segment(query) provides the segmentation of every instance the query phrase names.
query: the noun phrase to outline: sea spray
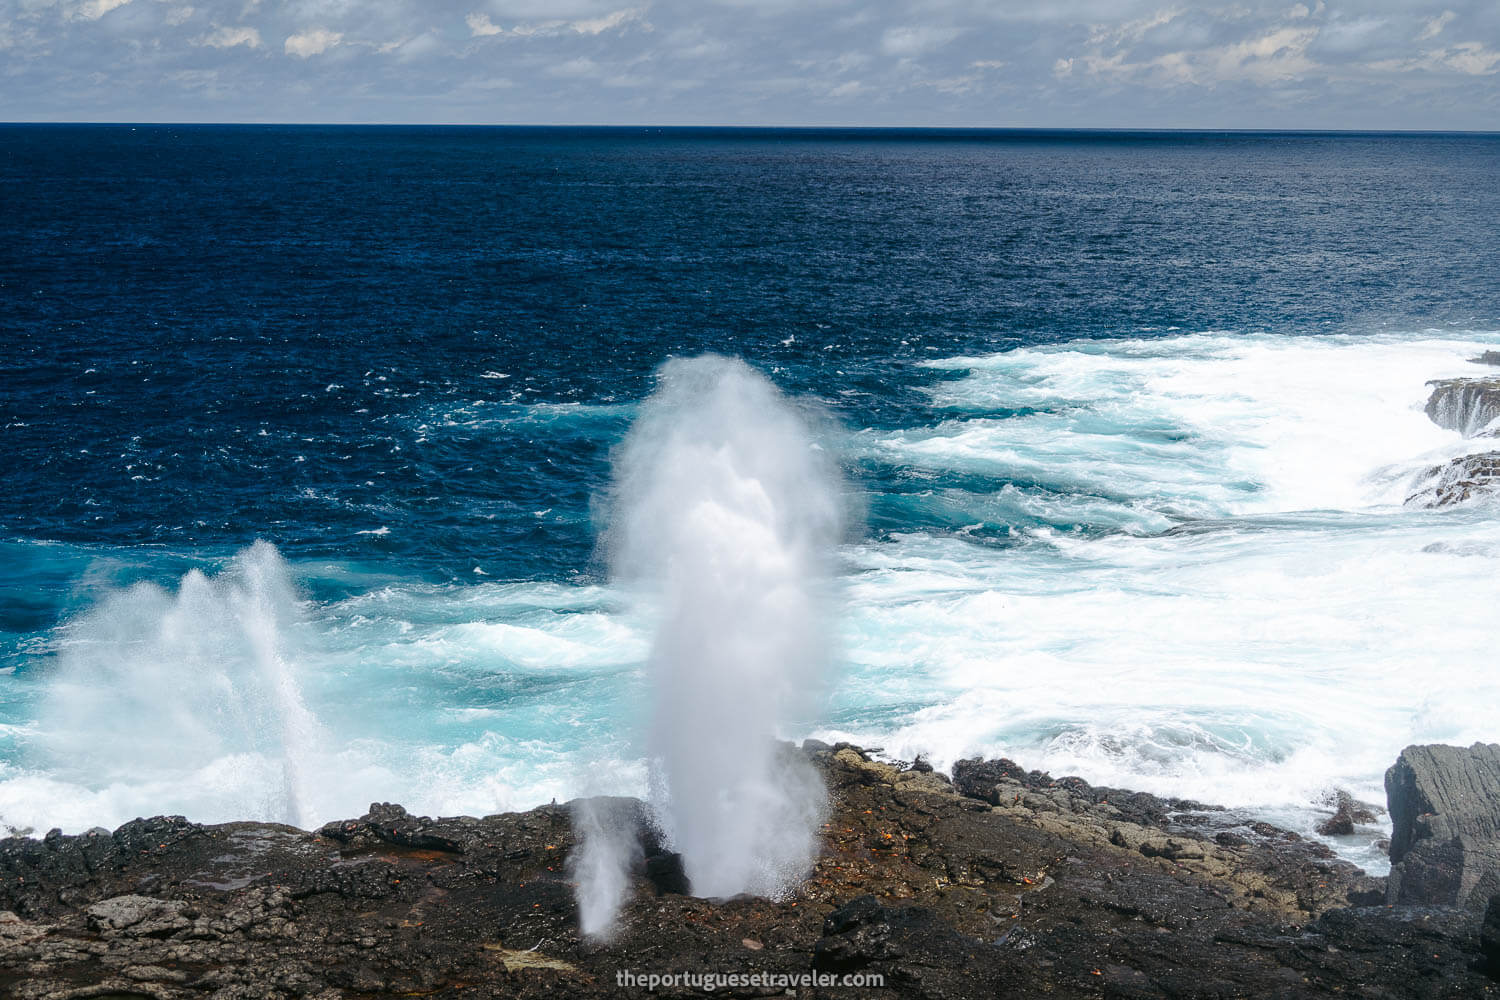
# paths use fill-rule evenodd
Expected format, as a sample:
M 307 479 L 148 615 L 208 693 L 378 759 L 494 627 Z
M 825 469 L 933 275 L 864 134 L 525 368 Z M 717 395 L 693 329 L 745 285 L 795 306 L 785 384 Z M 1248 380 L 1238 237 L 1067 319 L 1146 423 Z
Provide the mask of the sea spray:
M 789 890 L 810 866 L 826 798 L 822 786 L 806 762 L 774 741 L 779 727 L 804 715 L 820 690 L 828 654 L 828 561 L 841 531 L 843 504 L 836 468 L 812 440 L 807 417 L 763 376 L 742 362 L 712 355 L 669 361 L 616 456 L 606 545 L 613 575 L 652 604 L 659 619 L 647 663 L 652 706 L 647 739 L 653 805 L 666 840 L 678 851 L 694 894 L 716 897 L 745 893 L 776 896 Z M 596 914 L 614 876 L 580 881 L 580 903 Z M 606 852 L 586 838 L 582 853 Z M 617 828 L 594 835 L 635 836 Z
M 299 618 L 298 599 L 286 564 L 271 544 L 259 541 L 239 554 L 222 574 L 212 578 L 195 569 L 183 576 L 175 593 L 146 582 L 109 594 L 68 626 L 48 678 L 39 723 L 39 749 L 57 773 L 74 773 L 80 782 L 94 787 L 136 780 L 143 774 L 187 776 L 217 763 L 238 787 L 240 816 L 303 825 L 311 820 L 301 770 L 318 741 L 319 725 L 304 703 L 295 674 L 293 640 Z
M 579 919 L 582 933 L 596 939 L 607 939 L 613 931 L 616 916 L 627 897 L 632 872 L 642 864 L 642 845 L 637 833 L 643 824 L 637 801 L 625 798 L 591 797 L 577 799 L 571 804 L 572 822 L 581 846 L 569 857 L 569 870 L 578 888 Z

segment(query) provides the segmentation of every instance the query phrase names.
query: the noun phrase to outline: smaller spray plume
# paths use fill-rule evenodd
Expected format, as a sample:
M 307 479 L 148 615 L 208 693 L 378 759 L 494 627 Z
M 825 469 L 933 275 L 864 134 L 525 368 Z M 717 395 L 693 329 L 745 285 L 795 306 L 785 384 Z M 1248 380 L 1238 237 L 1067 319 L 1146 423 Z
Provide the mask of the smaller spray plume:
M 758 372 L 738 360 L 704 356 L 670 361 L 617 454 L 607 545 L 615 578 L 639 589 L 658 607 L 659 621 L 648 662 L 652 708 L 648 736 L 655 813 L 667 839 L 679 853 L 693 892 L 701 896 L 782 895 L 794 886 L 812 863 L 826 796 L 819 780 L 803 759 L 783 752 L 774 738 L 780 725 L 804 715 L 823 682 L 828 655 L 828 561 L 841 532 L 842 500 L 836 468 L 813 442 L 805 415 Z M 598 873 L 580 880 L 580 907 L 607 928 L 621 900 L 615 876 Z M 585 828 L 583 858 L 618 856 L 596 842 L 611 831 Z
M 572 821 L 581 846 L 570 858 L 570 871 L 579 888 L 578 896 L 580 925 L 583 934 L 597 939 L 608 938 L 613 929 L 616 915 L 627 898 L 632 871 L 642 862 L 642 848 L 636 832 L 643 822 L 633 799 L 595 797 L 576 800 L 572 806 Z
M 76 772 L 81 783 L 131 782 L 143 774 L 187 774 L 214 761 L 243 760 L 241 799 L 230 819 L 257 818 L 304 826 L 310 819 L 302 769 L 318 738 L 319 726 L 302 699 L 288 645 L 300 612 L 288 567 L 272 544 L 257 542 L 237 556 L 223 574 L 211 578 L 195 570 L 184 575 L 175 594 L 145 582 L 110 594 L 70 625 L 48 680 L 40 717 L 40 748 L 60 773 Z

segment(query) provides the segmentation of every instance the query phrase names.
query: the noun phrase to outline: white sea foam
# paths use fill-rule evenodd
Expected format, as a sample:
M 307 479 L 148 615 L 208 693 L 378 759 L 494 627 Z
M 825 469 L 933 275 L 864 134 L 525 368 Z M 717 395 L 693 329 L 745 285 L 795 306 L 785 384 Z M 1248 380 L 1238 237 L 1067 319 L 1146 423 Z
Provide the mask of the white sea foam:
M 1492 506 L 1421 512 L 1401 505 L 1429 466 L 1487 444 L 1437 427 L 1423 414 L 1428 379 L 1489 374 L 1465 359 L 1500 343 L 1500 334 L 1303 338 L 1202 334 L 1147 341 L 1086 342 L 934 362 L 933 413 L 927 424 L 834 437 L 852 458 L 892 464 L 934 483 L 923 497 L 954 530 L 918 530 L 844 547 L 846 615 L 839 648 L 847 663 L 824 723 L 783 727 L 784 734 L 850 738 L 943 765 L 963 755 L 997 755 L 1100 782 L 1239 805 L 1310 831 L 1319 795 L 1335 784 L 1382 803 L 1381 774 L 1407 742 L 1500 740 L 1493 709 L 1500 701 L 1490 625 L 1499 591 L 1500 527 Z M 486 581 L 462 587 L 398 581 L 324 606 L 272 600 L 280 653 L 320 736 L 298 743 L 318 761 L 295 775 L 303 823 L 356 816 L 371 799 L 396 800 L 429 814 L 484 813 L 592 792 L 648 793 L 646 755 L 627 721 L 650 708 L 646 685 L 651 616 L 612 586 Z M 93 709 L 70 721 L 50 710 L 4 737 L 33 751 L 0 774 L 0 817 L 10 824 L 74 830 L 172 810 L 203 820 L 290 817 L 280 739 L 225 738 L 156 704 L 152 694 L 179 685 L 170 663 L 205 662 L 202 679 L 258 677 L 253 642 L 235 624 L 232 656 L 156 652 L 217 648 L 161 638 L 165 621 L 231 620 L 235 574 L 103 603 L 92 634 L 64 629 L 44 685 L 55 691 L 69 662 L 99 673 L 125 700 L 79 692 Z M 42 753 L 42 741 L 87 735 L 99 718 L 102 742 L 86 754 Z M 1373 833 L 1336 842 L 1339 850 L 1378 869 Z M 257 704 L 275 704 L 273 683 L 238 681 Z M 112 731 L 115 704 L 148 721 Z M 1005 545 L 965 526 L 1012 528 Z M 587 788 L 581 774 L 613 773 L 609 788 Z M 186 685 L 185 701 L 202 703 L 207 681 Z
M 1200 335 L 1148 341 L 1096 341 L 1010 352 L 996 357 L 932 362 L 930 367 L 967 370 L 968 374 L 933 391 L 935 405 L 957 411 L 1026 406 L 1042 412 L 1009 420 L 983 420 L 925 439 L 941 461 L 949 437 L 953 454 L 976 453 L 992 469 L 1015 459 L 1024 471 L 1036 468 L 1114 493 L 1228 513 L 1355 509 L 1402 500 L 1403 476 L 1426 456 L 1452 454 L 1459 438 L 1425 418 L 1426 380 L 1482 374 L 1464 355 L 1477 348 L 1475 340 L 1443 338 L 1303 338 Z
M 1015 548 L 996 549 L 953 536 L 910 535 L 854 549 L 848 646 L 854 669 L 841 722 L 822 734 L 882 745 L 896 756 L 928 755 L 939 766 L 971 754 L 1011 755 L 1030 765 L 1102 782 L 1254 808 L 1311 827 L 1311 804 L 1333 784 L 1382 803 L 1381 773 L 1406 743 L 1500 738 L 1490 707 L 1500 702 L 1487 623 L 1496 600 L 1500 526 L 1483 507 L 1424 513 L 1399 506 L 1423 469 L 1475 446 L 1432 424 L 1422 411 L 1431 378 L 1484 374 L 1465 360 L 1496 337 L 1325 338 L 1189 336 L 1149 342 L 1093 342 L 933 363 L 966 374 L 933 390 L 934 402 L 949 412 L 991 414 L 898 433 L 863 432 L 864 454 L 900 464 L 1044 482 L 1060 492 L 1082 490 L 1181 524 L 1170 534 L 1149 519 L 1106 516 L 1091 523 L 1126 532 L 1077 534 L 1034 524 Z M 1356 841 L 1339 846 L 1377 869 L 1380 859 Z

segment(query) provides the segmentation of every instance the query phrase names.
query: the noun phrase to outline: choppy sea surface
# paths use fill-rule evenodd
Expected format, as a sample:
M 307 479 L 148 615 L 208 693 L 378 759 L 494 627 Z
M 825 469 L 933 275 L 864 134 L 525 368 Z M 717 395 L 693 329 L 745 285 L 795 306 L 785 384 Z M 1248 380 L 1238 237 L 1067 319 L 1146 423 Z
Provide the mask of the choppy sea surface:
M 1436 463 L 1479 447 L 1424 415 L 1428 379 L 1486 374 L 1468 359 L 1500 343 L 1500 135 L 1437 135 L 90 126 L 0 126 L 0 697 L 0 824 L 75 830 L 166 812 L 210 822 L 263 816 L 310 826 L 388 799 L 426 813 L 486 813 L 594 792 L 640 793 L 647 778 L 637 734 L 651 615 L 608 580 L 597 544 L 612 454 L 665 358 L 711 351 L 740 357 L 822 412 L 821 443 L 842 465 L 855 520 L 839 552 L 838 674 L 819 711 L 782 735 L 854 739 L 902 759 L 996 755 L 1099 782 L 1229 804 L 1310 833 L 1332 788 L 1383 803 L 1382 772 L 1408 742 L 1500 740 L 1493 609 L 1500 597 L 1500 521 L 1492 504 L 1431 511 L 1403 505 Z M 1343 855 L 1380 871 L 1374 829 L 1330 841 Z

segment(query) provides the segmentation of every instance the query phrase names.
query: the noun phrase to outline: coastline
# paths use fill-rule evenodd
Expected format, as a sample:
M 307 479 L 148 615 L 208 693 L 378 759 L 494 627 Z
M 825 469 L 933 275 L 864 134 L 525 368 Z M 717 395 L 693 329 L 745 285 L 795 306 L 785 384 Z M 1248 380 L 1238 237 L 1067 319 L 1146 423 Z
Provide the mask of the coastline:
M 619 820 L 638 823 L 645 853 L 615 935 L 605 942 L 581 938 L 567 860 L 574 844 L 569 804 L 478 818 L 425 819 L 388 804 L 313 832 L 267 823 L 192 824 L 179 816 L 137 820 L 115 831 L 0 840 L 0 989 L 27 1000 L 122 996 L 162 999 L 259 997 L 644 995 L 645 989 L 621 985 L 620 974 L 877 975 L 883 986 L 799 985 L 796 996 L 1211 996 L 1482 996 L 1500 992 L 1484 970 L 1483 906 L 1387 905 L 1387 879 L 1367 875 L 1319 844 L 1215 806 L 1105 788 L 1025 770 L 1011 761 L 961 761 L 950 778 L 919 764 L 903 768 L 873 760 L 860 747 L 809 743 L 800 749 L 825 778 L 830 802 L 820 858 L 794 898 L 706 900 L 684 894 L 680 869 L 657 841 L 633 798 L 605 802 Z M 717 990 L 728 995 L 785 995 L 783 987 Z M 701 987 L 660 988 L 661 995 L 704 995 Z

